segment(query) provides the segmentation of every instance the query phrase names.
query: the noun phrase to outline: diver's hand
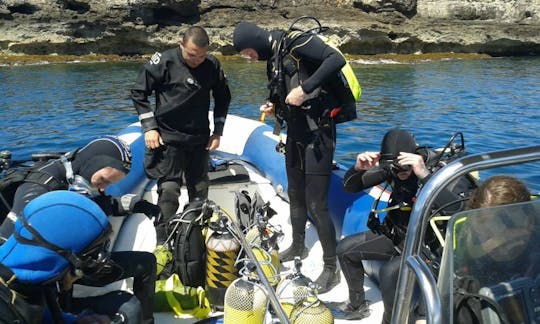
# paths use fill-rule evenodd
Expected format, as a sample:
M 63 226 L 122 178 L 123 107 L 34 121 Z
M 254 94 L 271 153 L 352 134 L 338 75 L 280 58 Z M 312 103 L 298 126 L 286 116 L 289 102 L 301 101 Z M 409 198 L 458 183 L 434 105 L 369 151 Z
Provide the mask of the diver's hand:
M 413 171 L 418 179 L 422 179 L 429 175 L 430 173 L 425 164 L 422 156 L 418 154 L 404 152 L 400 152 L 400 154 L 397 159 L 398 163 L 403 166 L 406 165 L 410 165 Z
M 301 106 L 302 104 L 305 100 L 306 94 L 302 88 L 300 87 L 302 86 L 296 86 L 298 87 L 292 89 L 287 96 L 285 100 L 285 103 L 289 105 L 296 106 Z
M 160 207 L 157 205 L 151 203 L 143 199 L 141 199 L 134 204 L 132 211 L 135 213 L 142 213 L 149 217 L 151 220 L 154 216 L 154 218 L 157 219 L 160 217 L 161 211 Z
M 214 151 L 215 150 L 219 147 L 220 143 L 220 136 L 218 135 L 211 135 L 211 137 L 210 137 L 207 145 L 206 150 L 210 151 Z
M 370 169 L 377 165 L 379 160 L 380 160 L 380 153 L 378 152 L 365 152 L 357 155 L 356 161 L 354 167 L 357 171 Z
M 267 116 L 273 116 L 275 113 L 274 103 L 268 102 L 263 105 L 260 106 L 260 112 L 266 115 Z
M 366 225 L 374 234 L 384 235 L 384 231 L 379 218 L 377 214 L 374 211 L 370 212 Z
M 145 132 L 144 137 L 145 135 L 145 143 L 147 148 L 154 149 L 158 148 L 164 144 L 163 140 L 157 130 L 150 130 Z

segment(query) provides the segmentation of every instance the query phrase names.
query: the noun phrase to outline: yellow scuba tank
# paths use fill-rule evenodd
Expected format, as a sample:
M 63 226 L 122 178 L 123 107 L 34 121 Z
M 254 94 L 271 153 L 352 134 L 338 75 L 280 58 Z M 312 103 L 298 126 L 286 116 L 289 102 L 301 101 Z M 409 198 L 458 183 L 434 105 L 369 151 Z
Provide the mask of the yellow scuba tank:
M 319 300 L 316 294 L 317 284 L 312 282 L 309 278 L 305 277 L 301 272 L 301 261 L 299 257 L 295 257 L 295 269 L 293 273 L 287 276 L 281 281 L 276 289 L 280 302 L 289 319 L 291 324 L 326 324 L 334 323 L 334 318 L 329 308 Z
M 238 270 L 235 265 L 236 260 L 238 256 L 240 248 L 240 244 L 236 238 L 229 232 L 227 224 L 228 220 L 224 215 L 215 222 L 210 222 L 209 229 L 213 231 L 207 241 L 207 259 L 206 284 L 206 291 L 207 297 L 212 307 L 218 310 L 223 310 L 225 291 L 234 280 L 238 278 Z
M 235 324 L 239 323 L 246 324 L 263 324 L 268 304 L 266 292 L 262 286 L 250 278 L 250 273 L 254 272 L 254 264 L 246 265 L 242 270 L 242 276 L 232 282 L 226 291 L 224 303 L 224 324 Z
M 258 246 L 253 246 L 252 250 L 270 284 L 275 288 L 279 282 L 280 278 L 279 271 L 279 259 L 277 250 L 273 250 L 269 252 Z
M 290 316 L 290 320 L 291 324 L 330 324 L 334 323 L 334 318 L 329 308 L 317 298 L 312 291 L 311 295 L 302 301 L 295 304 L 293 308 Z
M 280 278 L 279 271 L 280 267 L 277 241 L 283 236 L 283 232 L 279 229 L 269 224 L 267 218 L 261 215 L 258 215 L 257 220 L 257 226 L 253 227 L 246 235 L 246 240 L 252 248 L 253 253 L 261 266 L 264 273 L 271 285 L 275 288 L 279 282 Z
M 299 257 L 295 257 L 294 264 L 295 268 L 293 272 L 282 279 L 276 288 L 276 293 L 282 307 L 289 318 L 291 318 L 292 312 L 295 305 L 303 301 L 309 297 L 311 293 L 310 284 L 313 284 L 312 281 L 301 273 L 301 269 L 302 263 Z

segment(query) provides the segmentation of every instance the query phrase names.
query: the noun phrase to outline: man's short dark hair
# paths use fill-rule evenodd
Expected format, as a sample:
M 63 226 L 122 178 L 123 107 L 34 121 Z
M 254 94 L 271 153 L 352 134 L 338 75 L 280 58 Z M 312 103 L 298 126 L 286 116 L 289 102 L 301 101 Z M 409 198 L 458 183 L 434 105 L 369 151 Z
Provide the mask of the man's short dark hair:
M 207 33 L 204 28 L 203 28 L 199 26 L 193 26 L 189 28 L 188 28 L 184 34 L 183 39 L 183 41 L 182 39 L 184 46 L 190 40 L 198 47 L 205 48 L 209 46 L 209 38 Z

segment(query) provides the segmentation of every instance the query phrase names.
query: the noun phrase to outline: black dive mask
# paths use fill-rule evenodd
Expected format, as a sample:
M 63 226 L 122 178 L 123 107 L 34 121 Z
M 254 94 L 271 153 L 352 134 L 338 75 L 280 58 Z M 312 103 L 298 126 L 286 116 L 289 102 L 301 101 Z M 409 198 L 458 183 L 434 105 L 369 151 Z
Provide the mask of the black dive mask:
M 396 175 L 401 172 L 406 172 L 411 170 L 411 166 L 409 165 L 400 165 L 397 159 L 398 155 L 388 154 L 381 154 L 381 159 L 380 157 L 379 163 L 383 169 L 390 173 L 394 175 Z
M 102 284 L 104 282 L 111 282 L 119 280 L 124 270 L 110 258 L 110 242 L 108 235 L 99 239 L 79 256 L 80 263 L 78 269 L 82 270 L 84 276 L 80 281 L 81 284 L 96 285 Z

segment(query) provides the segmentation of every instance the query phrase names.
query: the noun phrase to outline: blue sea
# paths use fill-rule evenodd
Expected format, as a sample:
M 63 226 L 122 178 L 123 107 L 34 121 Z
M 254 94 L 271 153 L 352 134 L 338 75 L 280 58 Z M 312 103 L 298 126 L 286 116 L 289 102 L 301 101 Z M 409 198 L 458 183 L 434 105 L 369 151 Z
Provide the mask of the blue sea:
M 353 67 L 362 87 L 362 96 L 357 105 L 359 116 L 357 120 L 338 126 L 339 136 L 335 159 L 346 166 L 353 164 L 357 153 L 367 150 L 378 150 L 382 136 L 390 128 L 397 126 L 413 131 L 419 144 L 442 148 L 455 132 L 464 133 L 466 149 L 471 154 L 540 144 L 540 57 L 524 58 L 496 58 L 476 60 L 450 60 L 407 64 L 389 63 L 367 64 L 353 63 Z M 71 150 L 102 134 L 114 134 L 138 119 L 129 96 L 129 91 L 143 63 L 71 63 L 0 67 L 0 150 L 11 150 L 15 159 L 25 159 L 35 152 Z M 262 63 L 239 60 L 223 60 L 223 67 L 229 79 L 233 97 L 229 113 L 255 119 L 259 118 L 258 108 L 267 95 L 264 67 Z M 536 163 L 487 172 L 484 176 L 494 172 L 514 174 L 525 180 L 534 190 L 540 190 L 540 165 Z

